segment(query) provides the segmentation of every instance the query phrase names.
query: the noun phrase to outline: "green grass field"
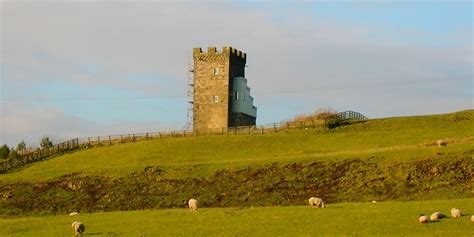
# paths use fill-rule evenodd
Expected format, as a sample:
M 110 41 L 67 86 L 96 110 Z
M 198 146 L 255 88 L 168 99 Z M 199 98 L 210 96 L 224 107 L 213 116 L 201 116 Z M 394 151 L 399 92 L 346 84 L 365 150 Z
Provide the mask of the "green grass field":
M 232 169 L 273 163 L 310 162 L 321 160 L 334 160 L 376 157 L 381 157 L 385 159 L 406 160 L 425 158 L 435 155 L 461 154 L 474 148 L 474 109 L 451 114 L 380 119 L 371 120 L 366 123 L 349 126 L 334 132 L 300 131 L 281 132 L 276 134 L 224 136 L 192 137 L 145 141 L 129 144 L 116 145 L 108 147 L 98 147 L 68 154 L 35 164 L 10 174 L 0 175 L 0 183 L 35 182 L 51 180 L 72 173 L 80 172 L 84 175 L 100 174 L 109 176 L 122 177 L 150 166 L 159 166 L 168 171 L 166 175 L 170 178 L 176 178 L 189 176 L 206 177 L 221 169 L 228 168 Z M 451 143 L 443 149 L 432 145 L 439 139 L 448 139 Z
M 447 236 L 474 236 L 474 224 L 467 215 L 459 219 L 448 218 L 438 223 L 421 225 L 416 221 L 420 213 L 430 214 L 435 211 L 443 211 L 446 215 L 453 206 L 470 215 L 474 214 L 474 167 L 474 109 L 450 114 L 378 119 L 348 126 L 333 131 L 305 130 L 294 130 L 262 135 L 229 135 L 159 139 L 118 145 L 95 147 L 66 154 L 28 165 L 11 173 L 0 175 L 0 236 L 73 236 L 69 225 L 74 220 L 82 220 L 87 226 L 86 235 L 107 236 Z M 312 209 L 305 205 L 307 197 L 318 195 L 332 202 L 327 209 Z M 182 207 L 182 200 L 192 197 L 199 199 L 204 208 L 193 214 Z M 83 213 L 77 217 L 68 217 L 67 212 L 79 209 Z M 435 146 L 438 139 L 448 139 L 447 147 Z M 373 199 L 379 200 L 376 204 L 368 203 Z
M 45 216 L 35 217 L 31 216 L 0 219 L 0 236 L 46 236 L 72 236 L 72 231 L 70 225 L 73 221 L 82 221 L 86 226 L 85 236 L 431 236 L 474 236 L 474 224 L 470 220 L 470 214 L 474 214 L 474 199 L 465 199 L 428 201 L 361 203 L 351 203 L 329 204 L 327 209 L 318 209 L 307 206 L 240 208 L 203 208 L 194 213 L 184 208 L 174 209 L 153 210 L 83 214 L 73 217 L 67 215 Z M 466 215 L 459 218 L 446 218 L 437 223 L 419 224 L 417 220 L 420 213 L 429 214 L 438 210 L 449 215 L 449 210 L 453 207 L 457 207 L 464 211 Z

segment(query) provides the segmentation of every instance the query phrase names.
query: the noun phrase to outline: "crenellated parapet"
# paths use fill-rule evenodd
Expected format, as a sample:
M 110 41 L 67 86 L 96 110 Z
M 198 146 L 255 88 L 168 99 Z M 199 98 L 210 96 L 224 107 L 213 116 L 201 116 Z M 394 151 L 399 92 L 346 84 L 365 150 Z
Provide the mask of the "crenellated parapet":
M 216 47 L 208 47 L 207 52 L 203 52 L 202 48 L 193 48 L 193 58 L 197 60 L 210 60 L 229 59 L 229 58 L 233 61 L 237 61 L 241 63 L 246 63 L 246 53 L 231 47 L 226 46 L 224 47 L 223 47 L 221 51 L 218 51 Z
M 256 109 L 253 105 L 253 99 L 250 95 L 250 90 L 247 86 L 245 75 L 246 53 L 231 47 L 223 47 L 219 50 L 215 47 L 208 47 L 206 52 L 201 48 L 193 48 L 194 69 L 193 72 L 194 79 L 193 84 L 193 127 L 194 131 L 220 131 L 224 128 L 230 127 L 255 125 L 256 121 Z M 242 99 L 235 102 L 233 97 Z

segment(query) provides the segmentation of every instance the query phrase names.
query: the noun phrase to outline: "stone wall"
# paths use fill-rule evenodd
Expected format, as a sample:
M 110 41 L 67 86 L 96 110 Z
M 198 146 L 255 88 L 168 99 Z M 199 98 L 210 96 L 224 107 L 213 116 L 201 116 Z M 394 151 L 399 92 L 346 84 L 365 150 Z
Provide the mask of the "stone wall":
M 207 52 L 203 52 L 201 48 L 193 48 L 194 70 L 193 127 L 195 132 L 217 131 L 231 126 L 233 117 L 231 113 L 232 99 L 230 92 L 232 91 L 232 85 L 231 81 L 233 77 L 245 77 L 246 54 L 230 47 L 224 47 L 220 52 L 214 47 L 209 47 Z

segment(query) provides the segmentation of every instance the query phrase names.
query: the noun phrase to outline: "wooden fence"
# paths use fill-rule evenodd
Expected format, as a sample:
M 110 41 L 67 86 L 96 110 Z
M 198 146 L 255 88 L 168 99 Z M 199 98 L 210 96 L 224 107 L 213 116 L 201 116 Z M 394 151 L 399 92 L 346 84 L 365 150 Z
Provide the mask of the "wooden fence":
M 22 166 L 26 164 L 45 159 L 47 157 L 61 153 L 74 150 L 80 147 L 78 138 L 75 139 L 69 140 L 52 146 L 48 148 L 39 148 L 35 150 L 19 155 L 16 159 L 9 159 L 5 161 L 0 162 L 0 173 L 6 173 L 15 168 Z
M 161 139 L 181 137 L 211 136 L 218 135 L 255 135 L 273 133 L 284 131 L 288 132 L 292 130 L 296 130 L 327 131 L 327 121 L 317 120 L 304 120 L 306 121 L 273 123 L 256 126 L 246 126 L 230 128 L 224 128 L 216 130 L 196 131 L 187 130 L 162 132 L 156 132 L 114 135 L 77 138 L 60 143 L 49 148 L 36 149 L 35 151 L 20 155 L 18 159 L 11 159 L 0 162 L 0 173 L 8 173 L 14 169 L 30 163 L 46 159 L 51 156 L 80 149 L 86 149 L 95 146 L 109 146 L 117 144 L 127 143 L 146 140 Z M 352 115 L 357 112 L 348 111 L 339 114 L 350 113 Z

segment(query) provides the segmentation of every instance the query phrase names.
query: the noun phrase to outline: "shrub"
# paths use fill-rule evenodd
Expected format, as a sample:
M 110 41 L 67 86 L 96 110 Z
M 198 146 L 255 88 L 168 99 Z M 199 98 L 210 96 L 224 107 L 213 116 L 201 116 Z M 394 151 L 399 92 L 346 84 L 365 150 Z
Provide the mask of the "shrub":
M 295 116 L 294 118 L 289 121 L 289 123 L 295 123 L 312 121 L 317 120 L 324 120 L 336 114 L 338 112 L 337 111 L 331 108 L 319 108 L 321 109 L 317 109 L 315 112 L 308 114 L 303 114 Z
M 23 140 L 17 145 L 16 149 L 18 152 L 23 151 L 25 148 L 26 150 L 26 144 Z
M 9 155 L 10 151 L 9 147 L 5 144 L 4 145 L 0 147 L 0 159 L 7 159 Z
M 41 140 L 40 144 L 41 148 L 49 148 L 53 146 L 53 144 L 51 140 L 48 136 L 43 136 L 43 138 Z

